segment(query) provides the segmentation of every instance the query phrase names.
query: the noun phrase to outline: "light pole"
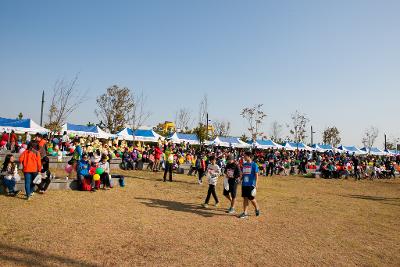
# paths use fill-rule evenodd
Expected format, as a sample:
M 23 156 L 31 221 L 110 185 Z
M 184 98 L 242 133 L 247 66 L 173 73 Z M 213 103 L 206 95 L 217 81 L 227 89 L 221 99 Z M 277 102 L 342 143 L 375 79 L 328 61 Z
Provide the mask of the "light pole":
M 43 116 L 44 100 L 44 89 L 42 93 L 41 109 L 40 124 L 40 126 L 44 127 L 43 126 Z
M 313 134 L 315 133 L 317 133 L 313 131 L 313 126 L 311 126 L 311 147 L 313 144 Z

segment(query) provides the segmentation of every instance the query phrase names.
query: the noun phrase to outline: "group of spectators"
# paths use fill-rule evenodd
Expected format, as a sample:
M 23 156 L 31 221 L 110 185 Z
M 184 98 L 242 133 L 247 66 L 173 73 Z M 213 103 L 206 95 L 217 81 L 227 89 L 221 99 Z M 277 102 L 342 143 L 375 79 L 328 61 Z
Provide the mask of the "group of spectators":
M 177 144 L 161 139 L 156 143 L 150 144 L 144 144 L 140 142 L 130 142 L 114 139 L 102 140 L 92 137 L 84 137 L 70 136 L 65 132 L 61 135 L 51 137 L 39 134 L 32 136 L 28 133 L 19 136 L 13 132 L 9 133 L 4 132 L 0 139 L 0 149 L 20 153 L 19 159 L 25 179 L 25 191 L 27 199 L 31 197 L 36 187 L 39 193 L 45 193 L 52 179 L 49 167 L 49 156 L 54 156 L 60 159 L 68 157 L 69 161 L 66 167 L 67 177 L 75 171 L 80 189 L 95 191 L 103 184 L 103 189 L 109 189 L 113 187 L 110 170 L 110 160 L 114 158 L 121 158 L 120 168 L 127 170 L 144 169 L 144 164 L 147 163 L 146 169 L 155 172 L 164 170 L 164 181 L 173 181 L 173 170 L 180 172 L 182 164 L 190 164 L 189 176 L 196 175 L 199 184 L 203 184 L 203 179 L 206 174 L 212 157 L 223 173 L 229 162 L 228 158 L 232 158 L 242 168 L 247 150 L 212 146 L 205 147 L 193 146 L 187 143 Z M 330 151 L 322 153 L 314 151 L 297 150 L 293 151 L 282 149 L 277 150 L 273 149 L 264 150 L 252 149 L 253 161 L 257 165 L 260 175 L 299 175 L 318 174 L 323 178 L 346 178 L 351 176 L 356 179 L 371 178 L 394 178 L 399 169 L 400 161 L 400 156 L 395 157 L 366 155 L 360 156 L 336 153 Z M 17 165 L 12 154 L 8 154 L 4 161 L 2 169 L 3 184 L 7 187 L 10 195 L 15 195 L 15 183 L 18 179 Z M 40 182 L 33 182 L 40 173 L 41 176 Z

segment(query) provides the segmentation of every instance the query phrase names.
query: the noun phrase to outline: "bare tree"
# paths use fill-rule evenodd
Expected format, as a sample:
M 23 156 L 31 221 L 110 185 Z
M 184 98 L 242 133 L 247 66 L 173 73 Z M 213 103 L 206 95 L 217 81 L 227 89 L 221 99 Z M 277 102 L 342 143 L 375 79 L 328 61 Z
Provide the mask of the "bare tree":
M 176 127 L 182 131 L 189 131 L 190 126 L 192 121 L 191 118 L 191 113 L 190 109 L 186 108 L 181 108 L 176 112 L 175 123 Z
M 397 148 L 397 144 L 400 144 L 400 138 L 398 137 L 396 137 L 390 136 L 387 140 L 386 144 L 386 149 L 391 150 L 396 150 Z M 384 145 L 385 147 L 385 144 L 383 144 Z
M 329 144 L 335 147 L 340 144 L 341 141 L 340 134 L 339 130 L 335 127 L 333 126 L 334 127 L 329 127 L 324 130 L 323 135 L 323 141 L 325 144 Z
M 303 114 L 296 110 L 291 116 L 292 122 L 292 128 L 290 129 L 290 133 L 292 136 L 294 141 L 297 142 L 304 142 L 305 138 L 307 137 L 306 134 L 306 126 L 309 121 L 308 117 L 304 114 Z
M 249 108 L 244 108 L 241 113 L 242 117 L 247 120 L 249 127 L 248 129 L 250 133 L 252 140 L 255 141 L 258 137 L 262 137 L 265 133 L 261 132 L 261 127 L 266 116 L 267 116 L 262 109 L 263 105 L 264 104 L 258 104 L 254 106 Z
M 97 98 L 97 103 L 98 107 L 95 111 L 98 118 L 102 121 L 106 128 L 108 130 L 112 133 L 115 133 L 124 129 L 126 124 L 129 122 L 132 111 L 134 107 L 134 101 L 131 93 L 129 88 L 125 87 L 121 88 L 116 85 L 114 85 L 108 88 L 107 88 L 106 92 Z
M 207 123 L 208 104 L 208 98 L 206 94 L 205 94 L 202 99 L 200 103 L 199 110 L 199 124 L 206 125 Z
M 148 120 L 151 115 L 150 111 L 149 111 L 145 108 L 147 100 L 147 98 L 144 94 L 142 90 L 141 92 L 136 95 L 134 93 L 132 97 L 134 104 L 132 109 L 131 118 L 131 128 L 134 130 L 139 129 Z
M 221 136 L 225 137 L 229 135 L 231 126 L 230 122 L 226 120 L 227 121 L 221 121 L 217 120 L 213 122 L 214 131 L 216 136 Z
M 281 135 L 282 127 L 283 127 L 278 121 L 274 121 L 271 125 L 271 138 L 274 142 L 278 142 L 276 141 L 281 140 Z
M 364 133 L 364 137 L 362 138 L 362 142 L 365 148 L 366 147 L 368 149 L 368 153 L 373 146 L 378 136 L 379 132 L 378 128 L 372 126 L 368 128 L 367 128 Z
M 45 125 L 45 127 L 53 131 L 60 131 L 63 124 L 65 124 L 67 119 L 71 113 L 77 109 L 86 99 L 86 92 L 82 93 L 78 92 L 77 88 L 78 76 L 77 74 L 72 80 L 68 81 L 62 79 L 56 81 L 53 87 L 53 94 L 51 98 L 51 102 L 49 108 L 48 121 Z

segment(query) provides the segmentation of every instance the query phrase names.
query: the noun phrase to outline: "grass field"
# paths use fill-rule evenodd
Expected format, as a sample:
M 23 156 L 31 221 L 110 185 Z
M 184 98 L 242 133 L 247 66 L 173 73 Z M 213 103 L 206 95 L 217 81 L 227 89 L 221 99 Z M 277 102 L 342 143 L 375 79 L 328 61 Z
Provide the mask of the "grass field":
M 222 205 L 218 208 L 212 207 L 205 209 L 199 207 L 206 195 L 207 185 L 198 185 L 194 177 L 177 176 L 174 183 L 161 183 L 161 175 L 144 172 L 126 172 L 126 187 L 93 193 L 73 191 L 50 191 L 45 195 L 36 195 L 29 201 L 0 195 L 0 266 L 29 265 L 48 266 L 57 265 L 80 266 L 118 265 L 187 266 L 211 265 L 234 266 L 355 266 L 400 266 L 400 180 L 381 181 L 325 180 L 294 177 L 261 178 L 257 197 L 262 211 L 261 217 L 250 216 L 246 221 L 225 213 L 228 204 L 222 195 L 222 178 L 219 183 L 218 192 Z M 242 211 L 240 197 L 237 210 Z

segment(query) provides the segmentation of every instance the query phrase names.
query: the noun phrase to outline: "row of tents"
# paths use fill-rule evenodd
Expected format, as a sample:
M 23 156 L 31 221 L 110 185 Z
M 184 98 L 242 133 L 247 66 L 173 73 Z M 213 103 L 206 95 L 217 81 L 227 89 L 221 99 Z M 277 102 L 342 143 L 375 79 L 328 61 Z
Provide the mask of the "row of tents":
M 392 150 L 383 151 L 376 147 L 359 149 L 355 146 L 340 146 L 335 148 L 327 144 L 316 144 L 309 146 L 302 143 L 287 142 L 281 145 L 271 140 L 257 140 L 251 143 L 247 143 L 236 137 L 217 137 L 213 140 L 204 142 L 207 145 L 212 145 L 224 147 L 243 148 L 247 148 L 254 147 L 260 149 L 274 149 L 301 150 L 324 152 L 329 151 L 361 155 L 365 154 L 380 155 L 399 155 L 400 151 Z M 156 142 L 160 139 L 164 140 L 166 137 L 161 136 L 151 129 L 142 129 L 134 130 L 126 128 L 116 134 L 107 133 L 97 126 L 89 126 L 66 123 L 62 128 L 62 132 L 68 132 L 66 133 L 85 137 L 90 136 L 102 139 L 117 138 L 122 140 L 146 142 Z M 13 130 L 17 133 L 47 133 L 50 131 L 42 127 L 30 119 L 14 119 L 0 118 L 0 131 L 10 132 Z M 196 145 L 201 144 L 196 134 L 175 133 L 166 138 L 175 143 L 188 143 L 192 145 Z

